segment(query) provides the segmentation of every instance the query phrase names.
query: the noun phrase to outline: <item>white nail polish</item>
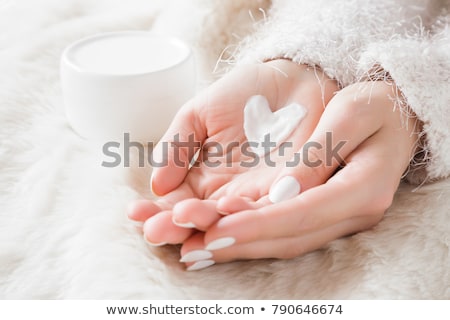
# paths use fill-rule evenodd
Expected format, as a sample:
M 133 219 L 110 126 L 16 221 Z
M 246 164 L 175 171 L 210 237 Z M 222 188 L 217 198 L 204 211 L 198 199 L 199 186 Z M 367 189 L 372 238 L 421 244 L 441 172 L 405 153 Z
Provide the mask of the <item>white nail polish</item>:
M 153 190 L 153 182 L 152 184 L 153 180 L 153 171 L 152 171 L 149 183 L 150 183 L 150 189 L 152 194 L 155 195 L 154 191 Z
M 151 242 L 147 239 L 145 235 L 144 234 L 144 239 L 147 244 L 153 247 L 158 247 L 163 246 L 168 244 L 166 242 L 156 243 Z
M 206 268 L 215 264 L 216 263 L 212 260 L 200 260 L 202 261 L 198 261 L 192 265 L 187 268 L 187 271 L 193 271 L 202 269 Z
M 144 223 L 145 222 L 135 220 L 131 218 L 130 218 L 129 214 L 134 211 L 136 204 L 136 202 L 132 202 L 134 203 L 130 203 L 127 208 L 125 214 L 126 218 L 130 224 L 136 227 L 141 228 L 143 227 Z
M 154 172 L 152 171 L 150 179 L 150 190 L 153 196 L 154 195 L 156 197 L 162 196 L 160 195 L 162 194 L 157 194 L 154 189 L 153 186 L 153 184 Z
M 222 249 L 228 247 L 232 245 L 236 242 L 236 239 L 232 237 L 222 237 L 224 238 L 220 238 L 213 241 L 208 244 L 205 249 L 208 250 L 217 250 Z
M 129 223 L 134 226 L 140 228 L 142 228 L 144 224 L 145 223 L 141 221 L 137 221 L 129 219 Z
M 282 201 L 290 199 L 298 195 L 301 191 L 301 187 L 298 181 L 294 177 L 290 176 L 286 176 L 281 179 L 270 189 L 269 196 L 269 200 L 273 203 L 278 203 Z
M 185 254 L 180 260 L 180 262 L 195 262 L 197 261 L 210 259 L 213 255 L 210 251 L 204 250 L 194 250 Z
M 194 223 L 190 222 L 182 223 L 178 222 L 173 219 L 172 218 L 172 222 L 177 226 L 184 228 L 196 228 L 196 225 Z
M 231 213 L 220 210 L 216 209 L 218 214 L 223 215 L 225 216 L 230 214 Z
M 186 222 L 188 223 L 176 223 L 177 226 L 185 228 L 196 228 L 196 225 L 195 224 L 191 222 Z

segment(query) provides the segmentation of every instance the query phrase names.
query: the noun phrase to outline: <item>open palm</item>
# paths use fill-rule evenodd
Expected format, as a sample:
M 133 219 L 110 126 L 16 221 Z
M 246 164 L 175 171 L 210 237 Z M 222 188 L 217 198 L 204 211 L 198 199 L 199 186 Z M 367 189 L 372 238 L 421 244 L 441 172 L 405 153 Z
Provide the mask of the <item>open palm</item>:
M 172 124 L 155 149 L 153 158 L 166 165 L 154 169 L 151 182 L 153 192 L 161 198 L 154 200 L 143 200 L 135 203 L 129 213 L 130 218 L 139 221 L 146 221 L 144 228 L 145 237 L 151 244 L 181 243 L 191 235 L 194 229 L 205 230 L 211 223 L 211 219 L 217 220 L 220 216 L 217 200 L 227 196 L 237 199 L 242 198 L 257 200 L 266 195 L 275 178 L 296 151 L 305 143 L 316 126 L 325 106 L 337 90 L 336 84 L 325 76 L 321 71 L 285 60 L 275 60 L 264 64 L 240 67 L 212 85 L 185 105 L 176 116 Z M 295 129 L 288 139 L 293 144 L 282 152 L 274 152 L 262 158 L 251 157 L 242 147 L 246 140 L 243 129 L 244 115 L 244 107 L 249 98 L 255 95 L 262 95 L 266 97 L 272 110 L 275 111 L 295 101 L 308 109 L 308 114 L 299 127 Z M 189 164 L 195 153 L 201 149 L 198 159 L 193 167 L 189 169 Z M 234 205 L 228 201 L 225 205 Z M 196 213 L 190 218 L 192 212 Z

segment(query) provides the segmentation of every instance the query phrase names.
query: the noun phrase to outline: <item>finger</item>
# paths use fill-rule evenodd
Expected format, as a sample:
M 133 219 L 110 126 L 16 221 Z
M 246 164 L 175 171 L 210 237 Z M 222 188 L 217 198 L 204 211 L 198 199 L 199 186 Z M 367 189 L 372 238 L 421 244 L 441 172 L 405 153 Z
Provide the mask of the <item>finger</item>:
M 242 211 L 256 209 L 262 207 L 264 204 L 253 200 L 247 197 L 237 196 L 224 196 L 217 201 L 217 205 L 216 209 L 218 213 L 222 215 L 226 215 Z
M 234 196 L 225 196 L 218 200 L 204 200 L 195 198 L 187 199 L 177 203 L 173 208 L 172 222 L 179 227 L 188 228 L 194 228 L 198 230 L 205 231 L 212 225 L 225 215 L 246 210 L 259 208 L 265 204 L 260 202 L 256 202 L 244 197 Z M 219 211 L 220 208 L 226 211 Z
M 181 243 L 189 237 L 193 233 L 192 229 L 183 228 L 178 226 L 174 225 L 172 221 L 172 211 L 162 211 L 146 220 L 143 227 L 144 234 L 144 238 L 146 242 L 153 246 L 159 246 L 167 244 L 177 244 Z
M 331 226 L 347 219 L 369 212 L 378 212 L 386 210 L 391 202 L 399 181 L 391 171 L 385 169 L 386 154 L 382 142 L 385 137 L 376 135 L 363 143 L 350 158 L 352 160 L 336 175 L 324 184 L 309 190 L 294 198 L 254 210 L 249 210 L 232 215 L 225 216 L 209 229 L 205 235 L 206 249 L 211 250 L 216 250 L 237 244 L 288 237 L 294 237 Z
M 144 221 L 163 210 L 171 210 L 175 203 L 194 196 L 191 189 L 188 184 L 184 184 L 174 191 L 158 199 L 154 200 L 148 200 L 144 199 L 135 201 L 128 206 L 127 213 L 128 216 L 131 220 L 144 222 Z
M 211 226 L 214 223 L 221 218 L 221 215 L 218 213 L 216 208 L 217 204 L 217 200 L 204 200 L 193 198 L 191 199 L 187 199 L 176 204 L 173 209 L 173 215 L 172 220 L 174 224 L 180 227 L 187 228 L 195 228 L 198 230 L 205 230 Z
M 150 182 L 153 194 L 161 196 L 164 195 L 178 187 L 183 181 L 189 169 L 190 163 L 195 154 L 200 148 L 206 137 L 206 130 L 198 116 L 198 110 L 195 109 L 195 104 L 198 103 L 198 98 L 189 102 L 178 112 L 167 131 L 156 146 L 152 154 L 151 159 L 153 170 Z
M 211 251 L 204 249 L 204 233 L 199 233 L 194 235 L 184 242 L 181 251 L 181 257 L 180 261 L 186 264 L 188 271 L 199 270 L 210 266 L 216 263 L 223 263 L 238 260 L 261 259 L 267 258 L 288 259 L 299 256 L 320 248 L 332 241 L 341 237 L 372 227 L 376 222 L 368 216 L 362 216 L 345 220 L 333 226 L 297 237 L 289 237 L 271 240 L 264 240 L 241 244 L 219 250 Z
M 274 203 L 279 202 L 295 196 L 301 192 L 325 182 L 343 162 L 345 158 L 363 142 L 378 131 L 383 126 L 383 114 L 380 110 L 379 104 L 393 103 L 389 100 L 383 101 L 379 99 L 368 99 L 368 90 L 372 90 L 369 84 L 361 84 L 360 90 L 348 90 L 344 89 L 330 101 L 321 118 L 316 128 L 309 139 L 294 157 L 292 161 L 286 164 L 287 168 L 282 172 L 269 190 L 270 200 Z M 388 100 L 388 93 L 379 95 Z
M 181 257 L 180 262 L 187 264 L 187 271 L 193 271 L 203 269 L 214 264 L 216 262 L 212 259 L 214 254 L 210 251 L 204 250 L 204 232 L 198 232 L 193 234 L 190 238 L 185 241 L 182 246 L 180 251 Z
M 156 201 L 152 200 L 138 200 L 129 204 L 127 211 L 128 218 L 135 221 L 139 221 L 143 222 L 144 221 L 155 214 L 161 211 L 162 209 L 157 203 Z

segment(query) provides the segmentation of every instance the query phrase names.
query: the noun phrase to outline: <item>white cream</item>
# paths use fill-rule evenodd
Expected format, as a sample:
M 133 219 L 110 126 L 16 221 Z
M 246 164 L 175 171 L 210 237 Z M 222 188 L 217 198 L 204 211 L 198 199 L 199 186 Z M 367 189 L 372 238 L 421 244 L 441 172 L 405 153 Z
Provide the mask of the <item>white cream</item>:
M 251 97 L 248 101 L 244 109 L 244 131 L 248 142 L 257 143 L 257 146 L 251 147 L 253 152 L 262 157 L 268 151 L 262 146 L 265 136 L 270 135 L 270 141 L 277 144 L 271 151 L 277 148 L 280 144 L 284 142 L 307 114 L 307 110 L 304 106 L 294 103 L 286 106 L 274 112 L 271 111 L 268 101 L 264 96 L 257 95 Z
M 93 37 L 90 41 L 85 41 L 75 46 L 71 52 L 71 59 L 76 65 L 80 69 L 95 73 L 110 74 L 132 74 L 150 72 L 161 70 L 182 61 L 189 53 L 188 49 L 180 46 L 175 42 L 172 43 L 163 38 L 141 32 L 135 33 L 131 32 L 108 33 L 99 37 Z M 174 49 L 174 45 L 181 48 Z

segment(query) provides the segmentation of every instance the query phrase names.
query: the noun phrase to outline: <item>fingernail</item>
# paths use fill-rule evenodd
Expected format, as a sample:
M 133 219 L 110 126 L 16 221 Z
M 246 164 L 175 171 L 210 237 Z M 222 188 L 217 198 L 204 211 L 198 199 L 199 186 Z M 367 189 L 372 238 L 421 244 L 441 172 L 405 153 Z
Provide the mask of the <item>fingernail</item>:
M 208 244 L 205 249 L 208 250 L 217 250 L 222 249 L 228 247 L 232 245 L 236 242 L 236 239 L 232 237 L 223 237 L 225 238 L 220 238 L 213 241 Z
M 224 215 L 228 215 L 231 213 L 220 210 L 216 209 L 218 214 L 222 215 L 226 216 Z
M 202 269 L 206 268 L 215 264 L 216 263 L 212 260 L 200 260 L 202 261 L 198 261 L 192 265 L 187 268 L 187 271 L 193 271 Z
M 153 189 L 153 171 L 152 171 L 150 179 L 150 189 L 152 194 L 155 195 L 156 195 Z
M 144 239 L 147 244 L 153 247 L 158 247 L 163 246 L 168 244 L 166 242 L 156 243 L 150 242 L 146 237 L 145 235 L 144 238 Z
M 130 202 L 129 202 L 126 208 L 126 212 L 127 214 L 133 211 L 134 211 L 135 206 L 137 201 L 135 200 Z
M 290 176 L 286 176 L 281 179 L 270 189 L 269 196 L 269 200 L 273 203 L 278 203 L 282 201 L 290 199 L 298 195 L 301 191 L 301 187 L 298 181 L 294 177 Z
M 136 221 L 128 218 L 130 224 L 136 227 L 142 228 L 144 224 L 144 222 L 140 221 Z
M 150 190 L 153 195 L 157 197 L 163 196 L 162 195 L 157 193 L 154 188 L 154 182 L 153 184 L 154 175 L 154 171 L 152 171 L 150 179 Z
M 126 213 L 126 217 L 130 224 L 136 227 L 142 228 L 144 224 L 144 222 L 135 220 L 130 217 L 130 214 L 133 210 L 134 212 L 135 203 L 130 203 L 127 208 Z
M 126 217 L 131 220 L 133 220 L 130 218 L 130 214 L 134 212 L 135 210 L 136 205 L 137 201 L 131 201 L 133 202 L 129 202 L 126 208 L 125 213 Z
M 196 228 L 196 225 L 191 222 L 184 223 L 174 222 L 175 225 L 183 228 Z
M 190 252 L 189 252 L 182 256 L 182 257 L 180 260 L 180 262 L 194 262 L 202 260 L 210 259 L 213 255 L 210 251 L 204 250 L 194 250 Z
M 184 228 L 196 228 L 196 225 L 194 223 L 190 222 L 186 222 L 184 223 L 178 222 L 173 218 L 172 217 L 172 222 L 177 226 Z

